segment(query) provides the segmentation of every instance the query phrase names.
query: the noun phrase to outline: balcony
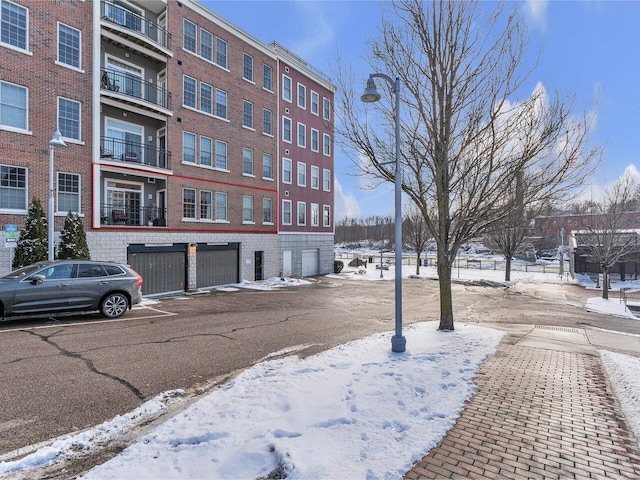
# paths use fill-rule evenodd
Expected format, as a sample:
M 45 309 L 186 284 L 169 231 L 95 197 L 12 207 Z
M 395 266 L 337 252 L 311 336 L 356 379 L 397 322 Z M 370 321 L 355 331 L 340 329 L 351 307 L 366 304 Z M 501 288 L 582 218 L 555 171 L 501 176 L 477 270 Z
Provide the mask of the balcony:
M 168 52 L 170 49 L 170 35 L 165 28 L 154 22 L 122 6 L 107 1 L 101 0 L 101 17 L 104 26 L 110 28 L 137 44 L 150 46 L 163 52 Z
M 136 208 L 106 204 L 101 204 L 101 219 L 100 224 L 103 226 L 125 226 L 166 227 L 166 209 L 155 207 L 147 207 L 141 206 Z
M 110 137 L 101 137 L 100 150 L 100 158 L 103 160 L 111 160 L 120 161 L 134 165 L 135 164 L 164 169 L 170 169 L 169 163 L 170 159 L 170 152 L 164 149 L 158 148 L 154 146 L 128 140 Z
M 171 110 L 171 95 L 166 89 L 145 81 L 138 76 L 102 69 L 101 72 L 101 91 L 116 97 L 121 100 L 129 101 L 128 103 L 149 108 L 149 106 L 159 107 L 152 109 L 165 113 Z

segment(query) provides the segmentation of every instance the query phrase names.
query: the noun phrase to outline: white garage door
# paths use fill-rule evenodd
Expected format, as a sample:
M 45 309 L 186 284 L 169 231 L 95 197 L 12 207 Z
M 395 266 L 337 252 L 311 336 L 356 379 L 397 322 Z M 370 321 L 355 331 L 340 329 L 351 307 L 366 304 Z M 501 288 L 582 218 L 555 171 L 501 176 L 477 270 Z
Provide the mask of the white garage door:
M 302 250 L 302 276 L 312 276 L 318 274 L 318 260 L 319 254 L 318 249 L 312 249 L 307 250 Z

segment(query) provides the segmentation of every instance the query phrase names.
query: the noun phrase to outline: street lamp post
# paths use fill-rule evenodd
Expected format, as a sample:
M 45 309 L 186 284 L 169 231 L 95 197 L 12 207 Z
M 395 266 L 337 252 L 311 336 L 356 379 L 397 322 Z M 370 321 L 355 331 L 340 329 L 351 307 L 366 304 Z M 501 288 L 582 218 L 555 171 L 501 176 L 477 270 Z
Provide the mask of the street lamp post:
M 48 211 L 48 260 L 54 260 L 54 181 L 54 148 L 57 146 L 62 147 L 66 147 L 66 145 L 62 138 L 60 131 L 57 128 L 49 143 L 49 188 Z
M 406 349 L 406 339 L 402 334 L 402 221 L 401 202 L 402 176 L 400 160 L 400 80 L 397 76 L 395 80 L 385 74 L 373 73 L 369 77 L 365 91 L 361 96 L 361 100 L 366 103 L 372 103 L 380 100 L 381 96 L 377 90 L 374 78 L 382 78 L 392 87 L 395 98 L 395 217 L 394 221 L 395 235 L 395 334 L 392 338 L 392 352 L 404 352 Z
M 384 225 L 387 220 L 385 216 L 381 221 L 381 232 L 380 259 L 380 278 L 383 278 L 383 258 L 384 236 Z

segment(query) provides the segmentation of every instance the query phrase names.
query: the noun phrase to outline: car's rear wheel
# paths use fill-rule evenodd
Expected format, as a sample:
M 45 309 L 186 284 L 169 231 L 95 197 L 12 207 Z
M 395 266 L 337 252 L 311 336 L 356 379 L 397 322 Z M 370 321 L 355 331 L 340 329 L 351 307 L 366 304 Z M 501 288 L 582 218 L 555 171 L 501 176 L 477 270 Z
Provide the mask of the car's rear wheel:
M 129 306 L 129 302 L 127 296 L 121 293 L 111 293 L 104 298 L 100 306 L 100 310 L 103 316 L 110 318 L 117 318 L 122 316 L 127 310 Z

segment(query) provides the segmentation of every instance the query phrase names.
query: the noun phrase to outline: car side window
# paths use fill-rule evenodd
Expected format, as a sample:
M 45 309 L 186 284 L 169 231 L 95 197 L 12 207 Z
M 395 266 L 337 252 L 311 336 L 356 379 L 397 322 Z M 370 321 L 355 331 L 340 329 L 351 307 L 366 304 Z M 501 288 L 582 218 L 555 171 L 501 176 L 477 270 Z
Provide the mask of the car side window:
M 122 269 L 122 268 L 116 265 L 104 265 L 105 270 L 106 270 L 108 275 L 111 276 L 118 275 L 122 275 L 125 273 Z
M 106 276 L 106 273 L 102 265 L 98 264 L 97 265 L 89 264 L 79 264 L 78 273 L 78 278 L 101 277 Z
M 50 280 L 67 279 L 72 278 L 72 276 L 74 265 L 72 264 L 62 264 L 60 265 L 53 265 L 46 268 L 38 272 L 37 273 L 45 276 L 45 280 Z

